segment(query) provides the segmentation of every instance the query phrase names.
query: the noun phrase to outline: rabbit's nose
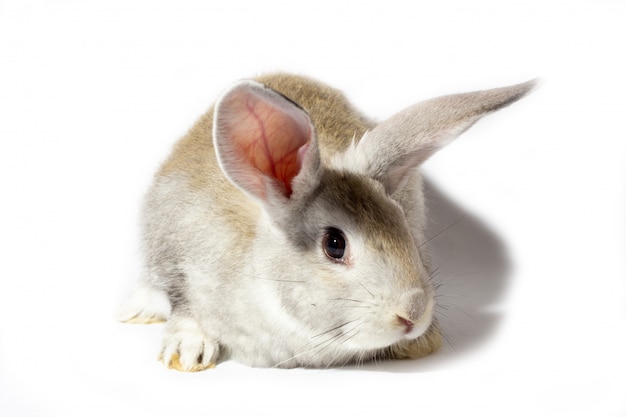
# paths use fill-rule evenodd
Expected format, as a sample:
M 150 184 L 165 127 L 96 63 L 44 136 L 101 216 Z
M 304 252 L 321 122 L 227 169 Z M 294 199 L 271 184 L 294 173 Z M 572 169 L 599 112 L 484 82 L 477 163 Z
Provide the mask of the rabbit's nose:
M 412 321 L 416 320 L 423 314 L 425 307 L 427 303 L 427 297 L 425 291 L 421 288 L 413 288 L 406 291 L 401 295 L 400 300 L 400 305 L 403 310 L 404 308 L 405 314 L 400 314 L 400 315 Z
M 397 319 L 399 323 L 405 327 L 405 333 L 410 333 L 413 329 L 415 322 L 402 316 L 398 314 L 396 314 Z
M 406 321 L 401 323 L 407 326 L 410 324 L 412 325 L 421 320 L 426 316 L 430 316 L 434 307 L 434 299 L 430 293 L 421 288 L 411 288 L 403 293 L 399 298 L 396 313 L 399 318 Z

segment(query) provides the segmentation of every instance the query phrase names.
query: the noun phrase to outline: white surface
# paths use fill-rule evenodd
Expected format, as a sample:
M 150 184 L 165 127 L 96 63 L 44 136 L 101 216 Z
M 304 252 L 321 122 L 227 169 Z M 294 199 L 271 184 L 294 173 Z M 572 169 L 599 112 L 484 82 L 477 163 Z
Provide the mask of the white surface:
M 626 85 L 626 4 L 621 1 L 462 1 L 419 2 L 323 1 L 202 2 L 178 1 L 168 5 L 157 1 L 0 1 L 0 253 L 0 416 L 115 416 L 232 415 L 242 409 L 251 415 L 622 416 L 626 414 L 626 241 L 626 136 L 624 132 Z M 156 360 L 162 328 L 117 324 L 112 318 L 115 307 L 130 291 L 139 271 L 137 221 L 140 199 L 154 171 L 171 146 L 229 83 L 243 77 L 278 69 L 309 74 L 343 89 L 364 112 L 381 119 L 413 102 L 442 94 L 505 85 L 540 76 L 544 83 L 533 95 L 483 121 L 424 165 L 434 189 L 428 192 L 437 210 L 432 229 L 433 235 L 466 214 L 465 219 L 434 240 L 446 317 L 442 316 L 451 343 L 440 354 L 420 361 L 371 364 L 360 369 L 288 370 L 252 369 L 230 362 L 203 373 L 185 374 L 164 370 Z

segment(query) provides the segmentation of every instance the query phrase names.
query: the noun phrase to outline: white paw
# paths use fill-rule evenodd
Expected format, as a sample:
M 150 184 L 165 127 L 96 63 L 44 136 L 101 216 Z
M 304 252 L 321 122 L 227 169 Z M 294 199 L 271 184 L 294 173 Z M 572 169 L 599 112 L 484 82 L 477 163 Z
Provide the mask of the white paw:
M 140 285 L 131 296 L 118 310 L 115 317 L 120 321 L 127 323 L 147 324 L 164 322 L 169 318 L 171 311 L 171 305 L 168 297 L 165 292 L 146 285 Z
M 219 347 L 217 343 L 206 338 L 204 334 L 195 321 L 191 319 L 185 318 L 171 322 L 164 339 L 162 352 L 159 358 L 168 368 L 189 372 L 194 372 L 214 367 L 216 363 L 219 353 Z

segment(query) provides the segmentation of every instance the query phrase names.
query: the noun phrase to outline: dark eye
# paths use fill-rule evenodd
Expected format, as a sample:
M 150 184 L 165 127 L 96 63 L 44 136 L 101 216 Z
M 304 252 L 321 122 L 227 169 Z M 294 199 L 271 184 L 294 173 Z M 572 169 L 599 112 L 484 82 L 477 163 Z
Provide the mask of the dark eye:
M 343 259 L 346 251 L 347 243 L 345 237 L 341 231 L 337 229 L 333 228 L 327 229 L 322 242 L 323 249 L 326 256 L 334 260 L 339 260 Z

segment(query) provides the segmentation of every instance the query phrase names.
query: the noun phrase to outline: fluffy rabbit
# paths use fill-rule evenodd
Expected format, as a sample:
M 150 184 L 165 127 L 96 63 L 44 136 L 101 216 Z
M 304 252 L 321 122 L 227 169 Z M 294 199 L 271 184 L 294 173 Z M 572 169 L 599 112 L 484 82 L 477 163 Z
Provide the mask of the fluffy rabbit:
M 146 268 L 140 286 L 118 313 L 120 321 L 142 323 L 168 321 L 160 358 L 166 366 L 187 372 L 210 368 L 225 357 L 257 367 L 330 366 L 381 358 L 418 358 L 437 350 L 442 338 L 434 318 L 435 300 L 423 243 L 426 218 L 419 165 L 482 117 L 517 100 L 532 90 L 533 82 L 492 90 L 447 96 L 416 104 L 377 124 L 358 113 L 339 91 L 307 78 L 285 74 L 274 74 L 236 83 L 227 90 L 179 143 L 156 175 L 143 209 L 143 248 Z

